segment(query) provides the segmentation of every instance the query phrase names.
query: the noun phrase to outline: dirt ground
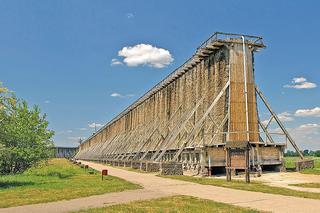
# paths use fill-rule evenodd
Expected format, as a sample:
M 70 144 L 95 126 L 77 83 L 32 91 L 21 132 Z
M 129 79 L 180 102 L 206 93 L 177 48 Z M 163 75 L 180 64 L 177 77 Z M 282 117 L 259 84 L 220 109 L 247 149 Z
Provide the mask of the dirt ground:
M 273 186 L 283 187 L 295 190 L 320 193 L 320 188 L 309 188 L 294 186 L 290 186 L 290 184 L 312 183 L 320 183 L 320 175 L 304 174 L 302 174 L 298 172 L 270 172 L 268 173 L 263 173 L 261 177 L 257 177 L 251 176 L 250 177 L 252 181 L 257 181 L 262 182 L 268 185 Z M 238 177 L 233 177 L 233 179 L 242 179 L 245 177 L 241 176 L 236 176 Z M 224 177 L 220 177 L 218 178 L 222 178 Z
M 311 192 L 315 192 L 320 193 L 320 189 L 318 188 L 307 188 L 295 186 L 290 186 L 290 184 L 311 183 L 320 183 L 320 175 L 302 174 L 298 172 L 282 172 L 280 173 L 267 173 L 262 175 L 261 177 L 253 178 L 253 180 L 261 181 L 266 183 L 269 184 L 267 185 L 284 187 L 296 190 Z

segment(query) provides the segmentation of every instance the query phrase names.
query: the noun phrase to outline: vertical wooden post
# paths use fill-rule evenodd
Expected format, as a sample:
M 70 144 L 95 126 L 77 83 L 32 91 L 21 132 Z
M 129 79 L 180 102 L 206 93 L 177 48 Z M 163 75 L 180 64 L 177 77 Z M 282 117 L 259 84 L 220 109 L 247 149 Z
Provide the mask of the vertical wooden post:
M 228 147 L 226 150 L 226 173 L 227 181 L 231 181 L 231 167 L 230 169 L 231 165 L 230 150 Z
M 250 183 L 250 175 L 249 171 L 250 169 L 249 154 L 249 150 L 250 150 L 248 146 L 245 151 L 246 168 L 245 171 L 246 175 L 245 173 L 246 179 L 246 183 Z

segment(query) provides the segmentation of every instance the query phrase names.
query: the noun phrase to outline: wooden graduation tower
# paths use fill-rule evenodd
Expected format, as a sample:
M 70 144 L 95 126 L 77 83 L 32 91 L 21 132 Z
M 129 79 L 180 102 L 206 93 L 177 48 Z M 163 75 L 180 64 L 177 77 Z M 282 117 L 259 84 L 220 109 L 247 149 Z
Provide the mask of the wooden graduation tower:
M 261 171 L 267 169 L 280 171 L 284 164 L 283 153 L 288 140 L 298 152 L 303 159 L 303 156 L 277 116 L 272 110 L 261 92 L 256 85 L 254 79 L 254 52 L 265 47 L 261 37 L 217 32 L 198 47 L 194 55 L 187 61 L 97 132 L 82 143 L 75 158 L 80 159 L 105 162 L 120 166 L 129 166 L 149 171 L 159 171 L 163 174 L 182 174 L 182 172 L 189 172 L 195 174 L 215 174 L 227 171 L 234 171 L 244 169 Z M 266 123 L 259 120 L 257 101 L 258 97 L 270 113 L 270 120 Z M 270 125 L 274 120 L 283 132 L 279 133 L 286 139 L 283 143 L 278 141 L 270 130 Z M 248 155 L 244 158 L 240 152 L 230 152 L 229 156 L 227 151 L 240 149 L 244 147 L 248 147 Z M 247 158 L 246 163 L 242 160 Z

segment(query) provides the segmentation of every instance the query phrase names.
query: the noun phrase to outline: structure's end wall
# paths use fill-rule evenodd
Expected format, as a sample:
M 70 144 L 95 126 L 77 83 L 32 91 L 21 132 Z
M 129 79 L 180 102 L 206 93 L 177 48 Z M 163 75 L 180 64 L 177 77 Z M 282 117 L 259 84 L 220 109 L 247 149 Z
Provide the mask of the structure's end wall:
M 245 45 L 245 56 L 243 53 L 243 45 L 234 43 L 230 48 L 230 102 L 229 141 L 255 141 L 259 141 L 259 133 L 258 122 L 257 105 L 255 92 L 255 88 L 253 68 L 253 50 L 247 45 Z M 245 83 L 244 67 L 246 68 L 247 96 L 247 101 L 248 117 L 247 119 L 246 110 Z M 247 128 L 246 121 L 248 119 L 249 126 L 249 140 L 248 140 L 246 132 L 247 132 Z

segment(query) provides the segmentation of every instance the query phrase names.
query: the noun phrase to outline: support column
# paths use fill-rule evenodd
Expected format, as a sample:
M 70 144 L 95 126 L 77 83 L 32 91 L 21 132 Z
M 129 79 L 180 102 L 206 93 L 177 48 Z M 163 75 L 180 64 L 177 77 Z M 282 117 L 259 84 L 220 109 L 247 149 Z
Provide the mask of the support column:
M 205 147 L 202 147 L 200 153 L 200 175 L 203 176 L 208 176 L 208 169 L 206 167 L 206 153 L 207 151 Z

